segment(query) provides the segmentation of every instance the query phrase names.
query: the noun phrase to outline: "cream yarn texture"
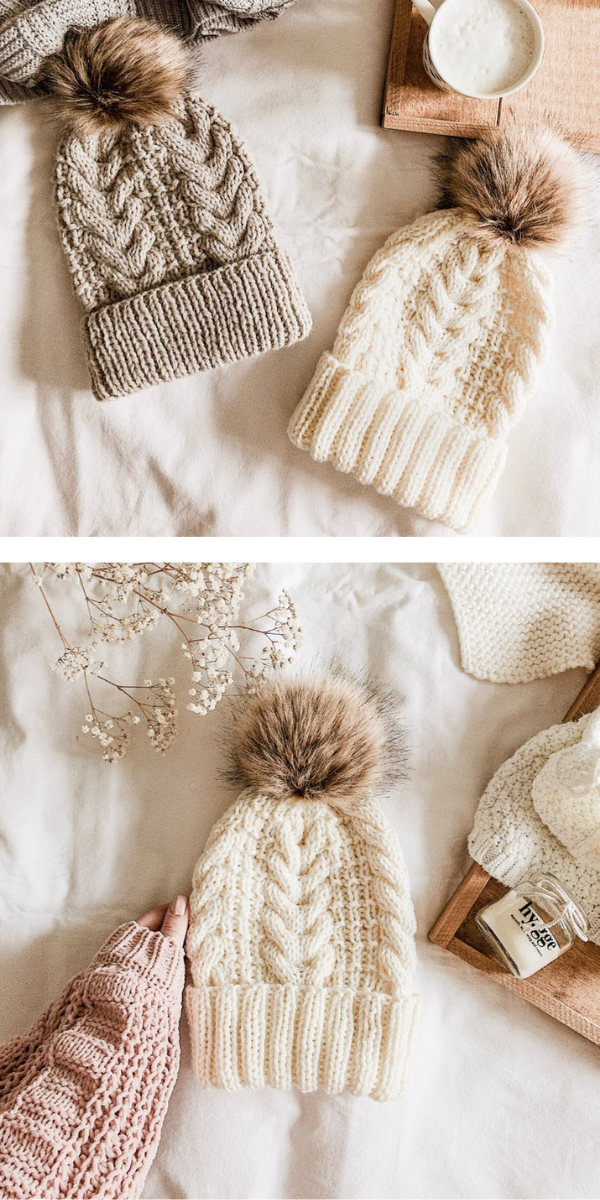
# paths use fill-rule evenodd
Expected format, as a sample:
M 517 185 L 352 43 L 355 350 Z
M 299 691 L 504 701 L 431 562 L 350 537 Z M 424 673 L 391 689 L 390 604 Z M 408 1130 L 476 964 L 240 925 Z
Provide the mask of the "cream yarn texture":
M 312 322 L 288 256 L 276 244 L 263 193 L 245 149 L 222 116 L 197 95 L 187 94 L 179 103 L 178 118 L 163 125 L 125 128 L 93 138 L 68 134 L 59 149 L 56 172 L 59 226 L 77 294 L 85 311 L 84 328 L 94 395 L 100 400 L 126 395 L 150 386 L 296 342 L 308 334 Z
M 573 856 L 586 862 L 600 872 L 600 706 L 590 717 L 584 729 L 580 742 L 552 755 L 534 781 L 532 792 L 533 803 L 540 817 Z
M 474 827 L 469 839 L 469 850 L 472 857 L 492 875 L 510 888 L 524 879 L 531 879 L 543 873 L 552 873 L 582 909 L 587 919 L 590 939 L 600 945 L 600 872 L 583 859 L 574 857 L 543 820 L 534 804 L 533 791 L 536 780 L 552 755 L 579 744 L 591 717 L 586 715 L 578 721 L 554 726 L 533 737 L 499 768 L 484 793 L 477 810 Z
M 194 1072 L 203 1086 L 232 1089 L 269 1087 L 354 1093 L 384 1100 L 401 1095 L 406 1085 L 419 1000 L 413 993 L 415 923 L 407 874 L 399 845 L 374 798 L 365 797 L 348 815 L 335 811 L 320 799 L 287 801 L 244 792 L 214 828 L 194 873 L 186 951 L 191 963 L 193 986 L 187 988 L 185 1004 L 190 1026 Z
M 535 379 L 551 325 L 548 273 L 534 252 L 484 238 L 461 208 L 428 214 L 392 236 L 372 260 L 352 296 L 332 351 L 321 356 L 313 379 L 292 418 L 288 431 L 293 444 L 308 451 L 316 461 L 328 461 L 401 504 L 461 531 L 474 521 L 495 485 L 506 459 L 506 436 L 520 416 Z
M 449 594 L 458 628 L 462 668 L 478 678 L 498 682 L 519 683 L 559 673 L 569 668 L 584 667 L 590 672 L 600 660 L 600 563 L 449 563 L 437 565 Z

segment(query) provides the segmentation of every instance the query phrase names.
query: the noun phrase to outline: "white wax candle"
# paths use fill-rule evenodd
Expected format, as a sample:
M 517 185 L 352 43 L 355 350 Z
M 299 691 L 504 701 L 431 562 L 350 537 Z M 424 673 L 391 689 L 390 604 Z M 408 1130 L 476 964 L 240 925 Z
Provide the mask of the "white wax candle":
M 527 978 L 558 957 L 562 952 L 551 930 L 545 924 L 529 899 L 511 890 L 506 895 L 480 915 L 480 924 L 489 928 L 517 968 L 519 977 Z

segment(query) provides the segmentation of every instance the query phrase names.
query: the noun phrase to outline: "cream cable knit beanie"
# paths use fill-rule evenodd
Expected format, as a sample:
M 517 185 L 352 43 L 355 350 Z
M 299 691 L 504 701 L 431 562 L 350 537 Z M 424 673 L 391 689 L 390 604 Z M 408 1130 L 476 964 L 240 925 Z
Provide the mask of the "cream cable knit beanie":
M 194 983 L 186 989 L 185 1005 L 190 1026 L 194 1072 L 204 1087 L 298 1088 L 302 1091 L 350 1092 L 384 1101 L 401 1095 L 407 1082 L 418 1004 L 413 992 L 415 919 L 409 892 L 409 882 L 400 847 L 373 793 L 390 782 L 389 768 L 397 751 L 391 718 L 376 695 L 352 682 L 332 680 L 267 684 L 247 704 L 237 719 L 231 754 L 234 780 L 245 789 L 213 829 L 194 873 L 186 949 Z
M 61 54 L 45 60 L 44 75 L 57 102 L 83 129 L 68 133 L 59 148 L 56 171 L 59 230 L 84 314 L 84 330 L 94 394 L 100 400 L 127 395 L 150 386 L 292 344 L 309 334 L 311 319 L 287 254 L 277 246 L 262 190 L 245 149 L 225 119 L 199 96 L 180 91 L 185 79 L 183 46 L 174 36 L 136 18 L 123 17 L 87 34 L 68 34 Z
M 450 597 L 459 634 L 462 669 L 478 678 L 503 683 L 520 683 L 562 672 L 570 668 L 584 667 L 590 672 L 600 660 L 600 563 L 449 563 L 437 565 Z
M 580 744 L 593 717 L 586 715 L 579 720 L 554 726 L 533 737 L 499 768 L 484 793 L 477 810 L 474 827 L 469 839 L 469 850 L 472 857 L 492 875 L 510 888 L 522 881 L 548 872 L 554 875 L 582 909 L 587 919 L 590 939 L 600 945 L 600 872 L 587 858 L 574 856 L 546 823 L 547 812 L 540 816 L 540 802 L 546 789 L 543 778 L 544 769 L 553 755 Z
M 456 145 L 450 150 L 443 168 L 444 209 L 421 218 L 392 236 L 372 260 L 354 292 L 331 353 L 322 355 L 313 379 L 292 418 L 288 433 L 294 444 L 401 503 L 460 531 L 473 522 L 494 487 L 505 462 L 507 434 L 521 415 L 527 397 L 534 386 L 551 325 L 550 282 L 538 248 L 559 242 L 578 214 L 583 187 L 576 152 L 548 131 L 515 130 Z

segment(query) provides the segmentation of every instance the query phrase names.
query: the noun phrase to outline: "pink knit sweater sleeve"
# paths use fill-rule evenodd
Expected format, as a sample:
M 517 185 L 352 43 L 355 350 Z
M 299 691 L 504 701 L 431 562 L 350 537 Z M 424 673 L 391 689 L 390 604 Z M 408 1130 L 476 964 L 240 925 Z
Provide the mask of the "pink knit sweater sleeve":
M 107 1200 L 138 1198 L 157 1149 L 162 1125 L 179 1066 L 179 1022 L 184 975 L 183 951 L 170 939 L 130 922 L 115 930 L 87 970 L 75 978 L 25 1037 L 18 1038 L 0 1049 L 0 1196 L 5 1200 L 103 1197 Z

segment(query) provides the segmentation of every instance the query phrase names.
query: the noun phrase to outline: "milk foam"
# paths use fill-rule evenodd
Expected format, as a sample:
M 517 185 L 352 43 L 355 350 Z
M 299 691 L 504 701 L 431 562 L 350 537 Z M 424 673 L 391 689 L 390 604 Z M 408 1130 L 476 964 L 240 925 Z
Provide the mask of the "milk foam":
M 527 74 L 532 64 L 536 47 L 534 30 L 524 10 L 512 0 L 457 0 L 452 3 L 443 3 L 438 11 L 431 33 L 431 51 L 436 64 L 444 78 L 459 91 L 482 94 L 492 94 L 512 88 Z

